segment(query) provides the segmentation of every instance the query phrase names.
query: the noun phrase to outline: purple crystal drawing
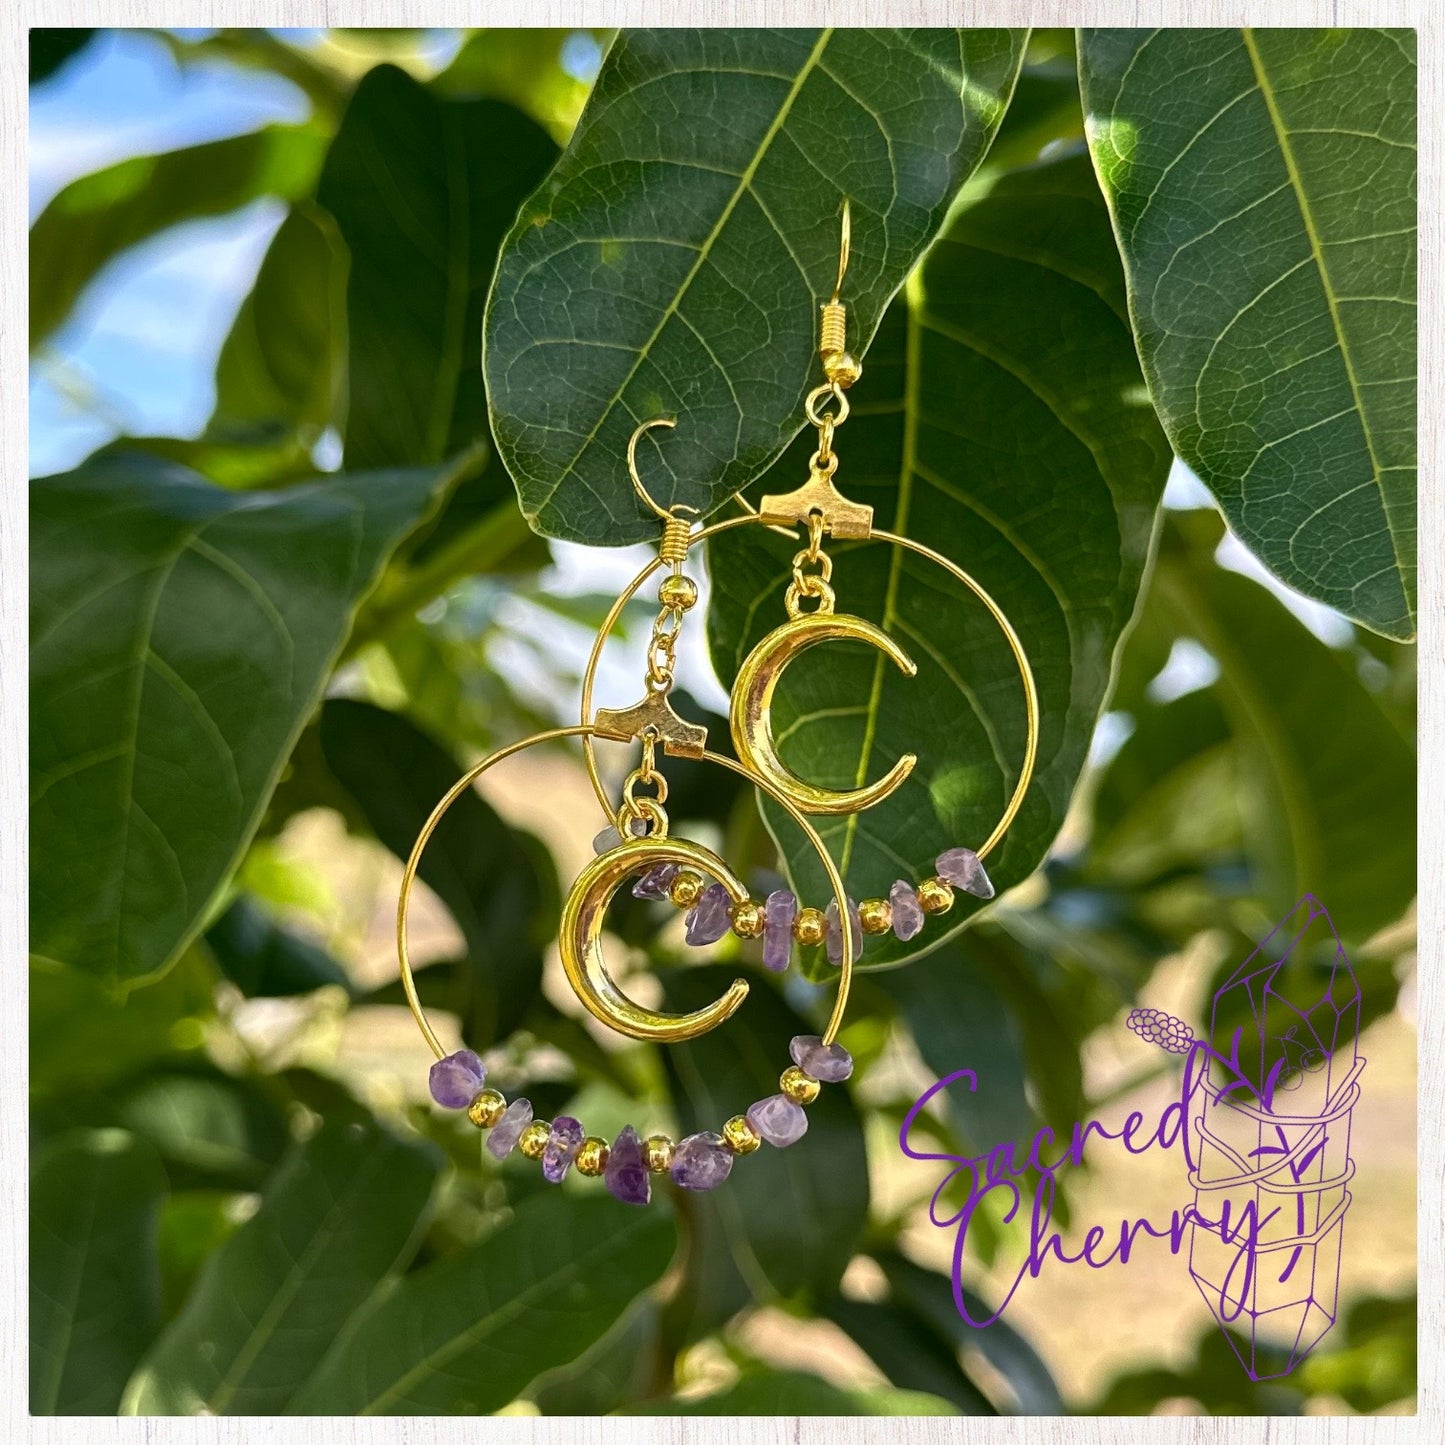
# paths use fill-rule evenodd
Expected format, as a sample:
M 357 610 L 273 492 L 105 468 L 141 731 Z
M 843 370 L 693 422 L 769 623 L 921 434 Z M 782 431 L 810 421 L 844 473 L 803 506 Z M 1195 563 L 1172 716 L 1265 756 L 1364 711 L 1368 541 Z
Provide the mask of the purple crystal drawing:
M 1344 1222 L 1351 1200 L 1350 1123 L 1365 1060 L 1359 1054 L 1360 988 L 1327 910 L 1308 894 L 1215 993 L 1209 1041 L 1194 1040 L 1188 1025 L 1158 1010 L 1136 1010 L 1128 1024 L 1136 1032 L 1174 1053 L 1199 1051 L 1207 1058 L 1188 1123 L 1189 1180 L 1195 1191 L 1189 1256 L 1191 1276 L 1249 1376 L 1256 1381 L 1290 1374 L 1336 1321 Z

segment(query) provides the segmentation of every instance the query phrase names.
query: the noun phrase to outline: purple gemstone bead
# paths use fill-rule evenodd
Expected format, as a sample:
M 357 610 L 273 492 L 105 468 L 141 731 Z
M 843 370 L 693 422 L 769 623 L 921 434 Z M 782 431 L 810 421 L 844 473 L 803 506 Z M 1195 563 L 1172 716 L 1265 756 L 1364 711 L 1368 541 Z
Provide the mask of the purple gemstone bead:
M 609 825 L 594 836 L 592 845 L 595 853 L 599 855 L 619 846 L 623 840 L 616 827 Z M 630 822 L 629 829 L 633 837 L 640 837 L 645 835 L 648 826 L 645 819 L 637 818 Z
M 934 861 L 938 875 L 947 882 L 979 898 L 990 899 L 995 896 L 995 889 L 976 853 L 971 849 L 960 847 L 945 851 Z
M 704 890 L 695 907 L 687 913 L 685 938 L 688 944 L 698 946 L 709 944 L 721 939 L 728 931 L 731 923 L 729 912 L 731 900 L 726 888 L 720 883 L 713 883 Z
M 486 1140 L 486 1148 L 495 1158 L 504 1159 L 512 1151 L 521 1135 L 533 1119 L 533 1107 L 526 1098 L 519 1098 L 509 1104 Z
M 692 1191 L 706 1191 L 715 1188 L 728 1178 L 732 1165 L 734 1155 L 720 1135 L 708 1131 L 687 1136 L 675 1146 L 670 1169 L 670 1177 L 679 1187 Z
M 821 1082 L 841 1082 L 850 1077 L 853 1067 L 851 1055 L 840 1044 L 823 1045 L 820 1036 L 796 1036 L 790 1042 L 790 1055 L 796 1065 L 811 1077 Z
M 667 862 L 655 865 L 642 874 L 632 889 L 632 893 L 635 898 L 649 900 L 666 900 L 669 896 L 669 888 L 680 869 L 678 864 Z
M 925 915 L 913 887 L 904 880 L 899 880 L 890 887 L 889 898 L 892 909 L 892 927 L 895 934 L 900 940 L 907 941 L 916 936 L 924 927 Z
M 836 898 L 829 903 L 825 911 L 826 929 L 825 940 L 827 961 L 836 965 L 842 964 L 842 935 Z M 863 939 L 861 923 L 855 901 L 848 898 L 850 931 L 852 939 L 852 957 L 856 962 L 861 952 Z
M 782 1094 L 777 1094 L 755 1102 L 747 1111 L 746 1117 L 755 1130 L 769 1143 L 780 1148 L 790 1145 L 802 1137 L 808 1126 L 806 1112 L 802 1107 Z
M 485 1068 L 477 1054 L 469 1050 L 460 1050 L 432 1064 L 429 1075 L 429 1086 L 432 1097 L 441 1106 L 453 1109 L 465 1109 L 482 1089 L 486 1074 Z
M 797 899 L 790 890 L 778 890 L 768 894 L 764 909 L 763 962 L 765 967 L 776 972 L 785 972 L 790 962 L 792 943 L 792 927 L 798 911 Z
M 562 1115 L 554 1120 L 542 1160 L 542 1174 L 548 1182 L 559 1183 L 573 1162 L 585 1136 L 583 1126 L 575 1117 Z
M 642 1142 L 633 1127 L 629 1125 L 623 1128 L 611 1146 L 604 1174 L 604 1182 L 610 1193 L 622 1203 L 644 1205 L 650 1202 L 651 1186 Z

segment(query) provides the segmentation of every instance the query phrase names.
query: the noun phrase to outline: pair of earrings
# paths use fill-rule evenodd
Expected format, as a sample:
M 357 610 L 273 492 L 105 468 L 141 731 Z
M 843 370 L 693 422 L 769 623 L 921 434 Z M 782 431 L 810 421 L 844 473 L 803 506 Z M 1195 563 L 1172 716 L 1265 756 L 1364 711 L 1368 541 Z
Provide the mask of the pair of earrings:
M 1038 697 L 1025 651 L 1006 615 L 975 579 L 926 544 L 874 527 L 872 508 L 845 499 L 834 486 L 836 430 L 849 418 L 848 391 L 863 369 L 847 350 L 847 312 L 840 295 L 850 253 L 849 211 L 845 203 L 837 283 L 821 311 L 819 352 L 825 379 L 806 398 L 805 414 L 819 435 L 804 485 L 732 518 L 698 527 L 693 508 L 657 505 L 637 473 L 636 444 L 651 427 L 675 425 L 669 418 L 646 422 L 629 439 L 628 470 L 639 496 L 664 524 L 658 552 L 619 596 L 599 629 L 583 678 L 580 722 L 514 742 L 483 759 L 463 775 L 429 815 L 405 867 L 398 904 L 397 945 L 405 996 L 436 1061 L 429 1077 L 432 1097 L 489 1132 L 485 1147 L 500 1159 L 515 1149 L 540 1162 L 546 1180 L 559 1183 L 569 1169 L 604 1178 L 609 1192 L 627 1204 L 649 1203 L 652 1174 L 666 1174 L 683 1190 L 709 1190 L 726 1180 L 735 1160 L 763 1144 L 786 1148 L 807 1132 L 806 1110 L 826 1084 L 849 1078 L 853 1060 L 837 1041 L 863 936 L 893 930 L 900 939 L 916 937 L 928 915 L 949 910 L 957 887 L 984 898 L 994 895 L 983 862 L 1017 814 L 1032 778 L 1038 741 Z M 638 897 L 665 899 L 688 911 L 689 942 L 714 942 L 729 931 L 744 939 L 762 938 L 765 965 L 785 969 L 793 946 L 825 946 L 840 972 L 833 1008 L 822 1034 L 794 1037 L 778 1091 L 728 1119 L 718 1132 L 698 1132 L 675 1143 L 659 1133 L 643 1138 L 630 1124 L 611 1141 L 589 1135 L 575 1117 L 536 1120 L 530 1102 L 485 1087 L 486 1067 L 469 1049 L 447 1054 L 427 1019 L 415 989 L 407 946 L 408 909 L 425 845 L 453 802 L 494 766 L 539 743 L 579 738 L 591 784 L 609 821 L 595 856 L 574 880 L 562 909 L 557 946 L 565 975 L 584 1007 L 605 1025 L 631 1038 L 659 1043 L 683 1042 L 717 1027 L 741 1006 L 749 987 L 741 978 L 711 1004 L 687 1013 L 658 1012 L 629 998 L 607 969 L 602 939 L 608 905 L 630 879 Z M 938 856 L 935 873 L 915 884 L 900 879 L 883 898 L 854 903 L 810 816 L 855 814 L 891 795 L 912 772 L 917 757 L 905 753 L 879 780 L 840 792 L 807 782 L 784 767 L 771 730 L 772 701 L 785 669 L 802 651 L 832 640 L 856 641 L 874 647 L 910 677 L 917 665 L 881 627 L 838 609 L 826 538 L 879 541 L 927 557 L 967 589 L 1000 626 L 1018 665 L 1026 705 L 1026 746 L 1016 786 L 996 827 L 977 848 L 955 847 Z M 744 660 L 730 694 L 729 722 L 736 760 L 707 749 L 707 729 L 680 716 L 670 702 L 678 637 L 699 590 L 683 570 L 691 547 L 708 538 L 748 524 L 770 526 L 800 540 L 784 602 L 787 619 L 764 637 Z M 817 853 L 832 896 L 820 910 L 783 889 L 756 900 L 720 856 L 693 841 L 671 837 L 659 753 L 702 760 L 744 776 L 781 808 Z M 659 609 L 648 646 L 645 695 L 629 708 L 593 710 L 592 692 L 602 649 L 627 604 L 660 569 Z M 594 743 L 599 739 L 640 743 L 642 756 L 613 804 L 598 772 Z

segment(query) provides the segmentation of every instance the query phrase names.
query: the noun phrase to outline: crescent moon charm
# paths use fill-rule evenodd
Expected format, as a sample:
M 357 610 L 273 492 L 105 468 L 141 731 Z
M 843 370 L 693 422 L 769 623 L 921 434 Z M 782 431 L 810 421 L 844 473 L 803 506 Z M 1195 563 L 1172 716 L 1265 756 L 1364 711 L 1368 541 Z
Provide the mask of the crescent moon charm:
M 827 790 L 800 779 L 784 767 L 772 738 L 770 711 L 774 692 L 785 668 L 797 654 L 817 644 L 834 640 L 865 642 L 884 654 L 909 678 L 917 674 L 916 664 L 888 634 L 872 623 L 853 615 L 817 612 L 798 615 L 766 635 L 743 662 L 733 688 L 730 709 L 730 730 L 738 757 L 751 772 L 763 776 L 807 814 L 846 815 L 865 809 L 889 795 L 907 778 L 917 761 L 916 755 L 907 752 L 876 782 L 848 791 Z
M 621 990 L 607 969 L 601 939 L 607 908 L 614 894 L 630 876 L 661 863 L 673 863 L 709 875 L 721 883 L 735 903 L 747 899 L 747 890 L 717 854 L 688 840 L 662 838 L 629 840 L 594 858 L 576 879 L 565 902 L 559 928 L 559 951 L 565 974 L 585 1009 L 610 1028 L 635 1039 L 663 1043 L 685 1041 L 707 1032 L 733 1015 L 748 994 L 748 983 L 738 978 L 716 1002 L 688 1014 L 665 1013 L 641 1007 Z

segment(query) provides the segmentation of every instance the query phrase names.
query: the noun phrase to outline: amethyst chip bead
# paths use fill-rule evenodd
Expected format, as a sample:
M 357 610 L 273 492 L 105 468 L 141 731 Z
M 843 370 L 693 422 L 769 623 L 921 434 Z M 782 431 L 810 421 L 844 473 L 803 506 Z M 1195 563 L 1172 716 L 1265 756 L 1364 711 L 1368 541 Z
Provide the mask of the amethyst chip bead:
M 533 1110 L 530 1100 L 519 1098 L 508 1105 L 498 1122 L 492 1129 L 486 1141 L 486 1148 L 497 1159 L 505 1159 L 515 1147 L 521 1135 L 533 1120 Z
M 575 1159 L 585 1137 L 585 1131 L 579 1120 L 571 1116 L 561 1115 L 553 1121 L 548 1141 L 542 1156 L 542 1173 L 547 1182 L 560 1183 Z
M 946 882 L 982 899 L 992 899 L 995 895 L 995 889 L 985 870 L 982 862 L 973 850 L 961 846 L 941 853 L 935 861 L 938 876 Z
M 790 1055 L 797 1067 L 810 1077 L 821 1082 L 842 1082 L 850 1077 L 853 1069 L 853 1061 L 847 1050 L 837 1043 L 824 1045 L 819 1036 L 796 1036 L 790 1042 Z
M 837 900 L 830 901 L 825 910 L 826 929 L 825 938 L 827 959 L 831 964 L 840 965 L 842 958 L 842 932 Z M 852 955 L 855 960 L 859 957 L 863 944 L 862 926 L 856 903 L 853 899 L 848 898 L 849 925 L 852 943 Z
M 627 1125 L 617 1136 L 610 1149 L 604 1173 L 604 1182 L 610 1193 L 622 1203 L 646 1206 L 651 1200 L 651 1187 L 645 1152 L 642 1142 L 633 1126 Z
M 782 1094 L 777 1094 L 755 1102 L 747 1111 L 746 1118 L 760 1136 L 775 1147 L 787 1147 L 802 1137 L 808 1128 L 806 1112 L 800 1105 Z
M 646 900 L 668 901 L 670 885 L 680 870 L 679 865 L 669 862 L 663 862 L 655 865 L 642 874 L 632 889 L 632 893 L 635 898 Z
M 892 929 L 898 939 L 905 942 L 916 936 L 924 928 L 925 916 L 914 888 L 906 881 L 900 879 L 893 884 L 889 892 L 889 901 L 892 908 Z
M 798 910 L 797 898 L 790 890 L 775 890 L 768 895 L 764 908 L 764 927 L 762 960 L 765 967 L 774 972 L 786 972 L 791 956 L 792 929 Z
M 686 942 L 690 945 L 699 946 L 716 942 L 728 932 L 731 925 L 730 908 L 731 900 L 727 890 L 721 883 L 713 883 L 705 889 L 694 908 L 686 915 Z
M 486 1070 L 478 1055 L 470 1050 L 462 1050 L 442 1058 L 432 1065 L 429 1074 L 429 1086 L 432 1097 L 441 1106 L 453 1109 L 463 1109 L 468 1107 L 485 1084 Z
M 675 1146 L 669 1171 L 670 1177 L 680 1188 L 697 1192 L 711 1190 L 726 1180 L 730 1172 L 734 1156 L 721 1135 L 710 1132 L 701 1132 L 686 1137 Z

